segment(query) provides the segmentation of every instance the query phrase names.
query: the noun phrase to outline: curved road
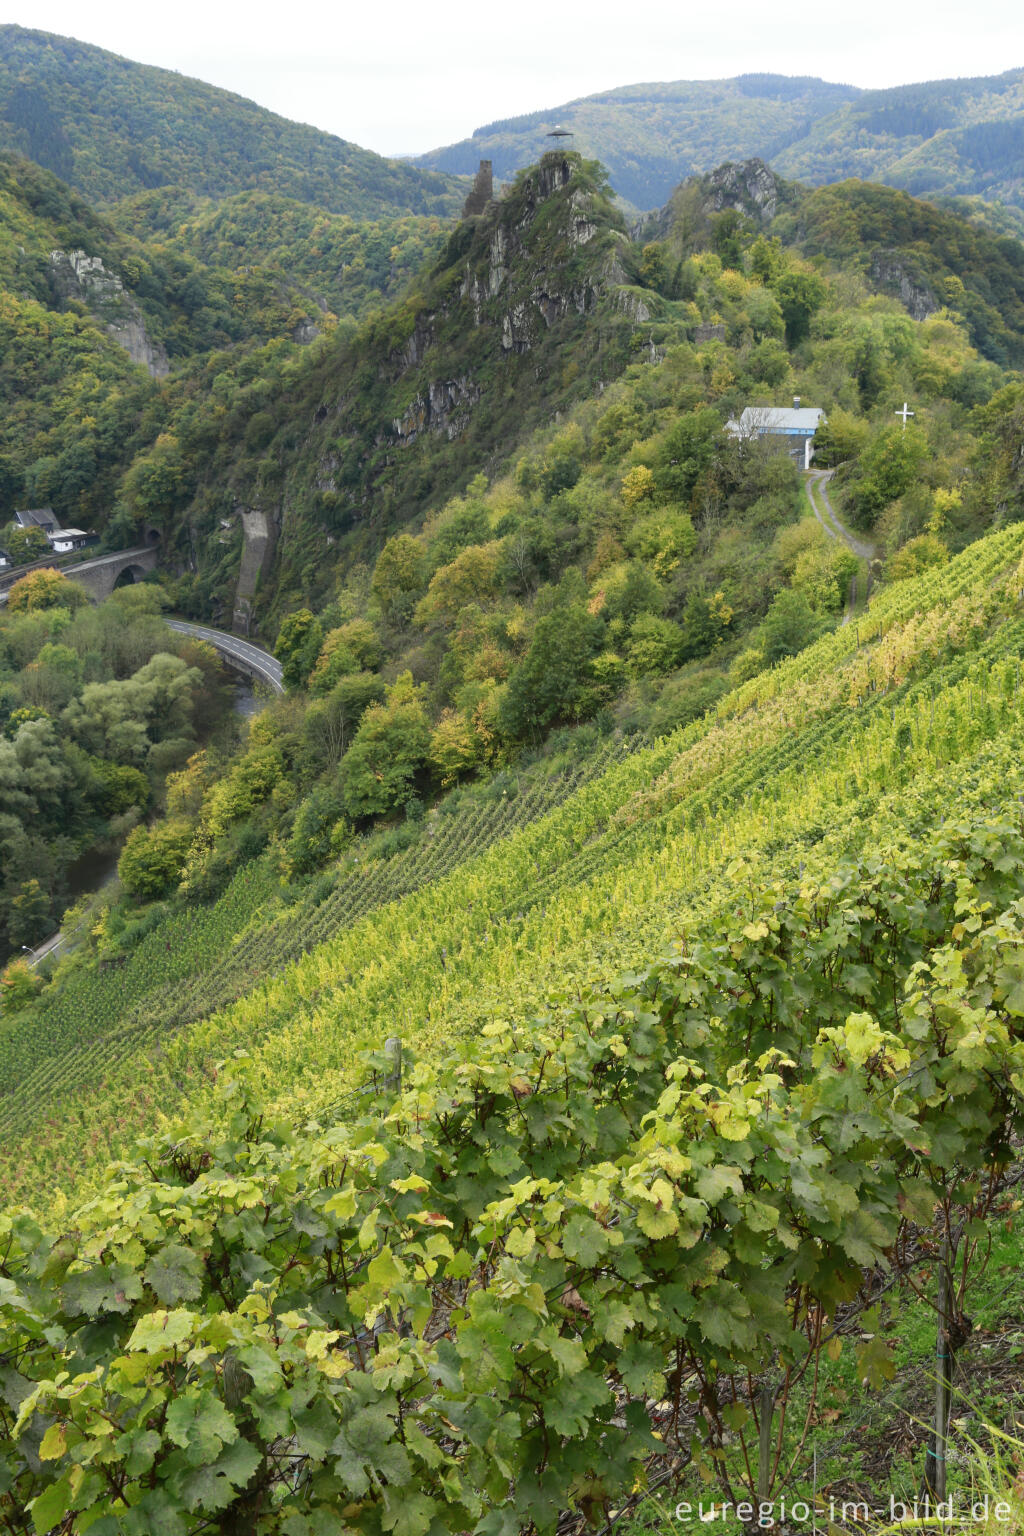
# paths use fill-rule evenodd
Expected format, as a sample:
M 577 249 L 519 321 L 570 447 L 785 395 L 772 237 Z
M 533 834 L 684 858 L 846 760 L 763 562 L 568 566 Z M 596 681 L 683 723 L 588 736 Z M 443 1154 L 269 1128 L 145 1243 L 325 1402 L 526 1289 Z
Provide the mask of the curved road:
M 858 538 L 841 523 L 831 503 L 828 493 L 828 483 L 834 470 L 811 470 L 805 478 L 808 499 L 815 516 L 828 537 L 845 544 L 858 559 L 865 561 L 867 565 L 865 600 L 870 596 L 877 553 L 875 546 L 869 542 Z M 856 613 L 858 577 L 854 575 L 851 579 L 847 603 L 842 622 L 845 626 Z
M 244 669 L 253 672 L 277 693 L 283 694 L 284 689 L 281 663 L 265 650 L 240 637 L 201 625 L 167 618 L 166 623 L 177 632 L 203 640 L 215 648 L 230 662 L 234 661 Z

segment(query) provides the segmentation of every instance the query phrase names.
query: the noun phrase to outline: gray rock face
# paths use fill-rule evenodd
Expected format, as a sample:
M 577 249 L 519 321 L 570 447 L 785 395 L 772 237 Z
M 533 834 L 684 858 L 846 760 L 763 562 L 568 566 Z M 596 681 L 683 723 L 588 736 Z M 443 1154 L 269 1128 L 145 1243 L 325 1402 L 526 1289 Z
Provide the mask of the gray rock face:
M 456 373 L 444 345 L 454 330 L 463 348 L 467 323 L 482 333 L 466 354 L 510 357 L 531 352 L 549 329 L 568 317 L 589 313 L 606 293 L 630 282 L 620 255 L 627 237 L 615 234 L 600 215 L 585 184 L 573 184 L 579 157 L 553 152 L 499 201 L 489 200 L 453 238 L 460 241 L 460 256 L 448 270 L 451 282 L 432 309 L 419 311 L 406 337 L 387 357 L 385 371 L 391 382 L 404 381 L 401 412 L 380 423 L 374 441 L 383 454 L 409 446 L 426 433 L 456 441 L 469 427 L 483 389 L 474 364 Z M 314 478 L 317 490 L 337 494 L 337 453 L 333 443 L 319 459 Z M 317 426 L 330 415 L 344 421 L 345 400 L 316 414 Z M 650 318 L 642 300 L 638 313 Z
M 106 270 L 101 258 L 89 255 L 82 249 L 65 250 L 58 249 L 51 252 L 50 260 L 59 294 L 64 300 L 74 299 L 84 303 L 104 325 L 108 333 L 128 354 L 135 363 L 146 368 L 153 378 L 164 377 L 170 370 L 165 350 L 149 338 L 142 312 L 117 275 Z
M 920 321 L 937 312 L 942 306 L 932 291 L 914 275 L 909 272 L 905 260 L 897 252 L 877 251 L 872 255 L 869 270 L 870 278 L 877 286 L 899 298 L 913 319 Z
M 730 209 L 754 217 L 761 222 L 771 221 L 777 211 L 779 192 L 778 180 L 762 159 L 755 158 L 741 162 L 729 162 L 719 167 L 706 178 L 710 211 L 720 212 Z
M 480 390 L 468 377 L 430 382 L 425 393 L 417 396 L 400 418 L 393 420 L 394 436 L 401 445 L 408 445 L 425 431 L 443 434 L 451 441 L 461 433 L 467 424 L 471 407 L 480 398 Z
M 292 340 L 301 345 L 310 345 L 320 334 L 320 328 L 315 321 L 309 318 L 304 318 L 295 327 L 292 333 Z

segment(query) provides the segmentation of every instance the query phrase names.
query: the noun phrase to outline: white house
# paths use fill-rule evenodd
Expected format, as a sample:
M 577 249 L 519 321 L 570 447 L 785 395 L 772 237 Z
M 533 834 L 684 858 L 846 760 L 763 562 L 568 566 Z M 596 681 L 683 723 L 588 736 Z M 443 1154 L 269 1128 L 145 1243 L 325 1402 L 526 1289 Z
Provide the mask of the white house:
M 81 549 L 93 539 L 93 535 L 80 529 L 62 529 L 51 507 L 15 511 L 15 521 L 22 528 L 39 527 L 46 535 L 52 552 L 56 554 L 65 554 Z
M 822 409 L 801 407 L 800 397 L 795 397 L 792 408 L 757 406 L 744 408 L 738 421 L 730 420 L 725 429 L 743 441 L 759 440 L 765 438 L 774 439 L 774 445 L 787 451 L 801 469 L 809 469 L 813 456 L 813 442 L 815 434 L 825 417 Z
M 47 534 L 54 553 L 67 553 L 83 548 L 93 538 L 91 534 L 79 529 L 58 529 Z

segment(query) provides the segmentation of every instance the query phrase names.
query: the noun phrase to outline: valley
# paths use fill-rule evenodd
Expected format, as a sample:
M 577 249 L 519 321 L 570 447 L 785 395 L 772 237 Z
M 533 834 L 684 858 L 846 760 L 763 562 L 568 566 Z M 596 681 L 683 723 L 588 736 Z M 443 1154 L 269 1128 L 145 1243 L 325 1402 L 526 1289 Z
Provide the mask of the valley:
M 745 1536 L 785 1499 L 831 1530 L 885 1530 L 890 1499 L 1019 1500 L 1024 1014 L 1024 256 L 1003 145 L 1019 115 L 1018 74 L 877 93 L 780 76 L 628 88 L 557 109 L 579 141 L 550 148 L 546 113 L 500 123 L 417 165 L 387 160 L 187 78 L 19 27 L 0 27 L 0 1516 L 12 1536 L 659 1535 L 714 1499 L 728 1536 Z M 497 186 L 460 212 L 479 158 L 493 157 Z

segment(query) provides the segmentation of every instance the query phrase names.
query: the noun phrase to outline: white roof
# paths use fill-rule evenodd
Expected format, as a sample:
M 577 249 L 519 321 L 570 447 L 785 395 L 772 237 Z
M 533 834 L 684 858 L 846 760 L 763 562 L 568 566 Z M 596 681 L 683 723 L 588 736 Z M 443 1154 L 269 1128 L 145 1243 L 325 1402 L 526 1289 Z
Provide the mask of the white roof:
M 800 432 L 814 434 L 825 412 L 819 408 L 785 408 L 756 406 L 743 409 L 739 421 L 729 421 L 727 429 L 741 436 L 748 436 L 760 433 Z
M 49 536 L 55 542 L 65 539 L 86 538 L 92 536 L 87 532 L 80 529 L 70 528 L 53 530 Z

